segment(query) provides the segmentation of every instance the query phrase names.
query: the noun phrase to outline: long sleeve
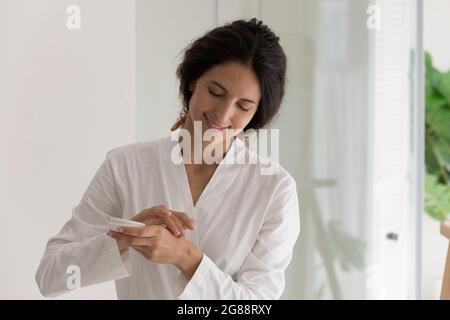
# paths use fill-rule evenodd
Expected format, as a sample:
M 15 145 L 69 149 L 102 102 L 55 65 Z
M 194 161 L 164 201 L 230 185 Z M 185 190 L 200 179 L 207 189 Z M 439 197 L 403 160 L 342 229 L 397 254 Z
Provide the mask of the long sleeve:
M 74 270 L 80 270 L 80 288 L 98 283 L 119 279 L 129 276 L 131 271 L 127 253 L 120 254 L 116 241 L 107 235 L 109 216 L 121 217 L 122 213 L 122 207 L 115 180 L 113 168 L 110 164 L 109 153 L 92 180 L 78 205 L 73 210 L 71 219 L 64 225 L 59 233 L 48 241 L 44 255 L 38 267 L 35 278 L 42 295 L 49 297 L 57 296 L 69 291 L 71 287 L 67 284 Z
M 201 262 L 193 276 L 189 281 L 180 273 L 177 284 L 177 299 L 224 299 L 231 300 L 244 299 L 279 299 L 284 290 L 285 284 L 285 271 L 291 261 L 293 248 L 300 232 L 299 206 L 295 181 L 286 179 L 278 190 L 271 204 L 254 246 L 236 275 L 231 276 L 220 269 L 205 253 Z

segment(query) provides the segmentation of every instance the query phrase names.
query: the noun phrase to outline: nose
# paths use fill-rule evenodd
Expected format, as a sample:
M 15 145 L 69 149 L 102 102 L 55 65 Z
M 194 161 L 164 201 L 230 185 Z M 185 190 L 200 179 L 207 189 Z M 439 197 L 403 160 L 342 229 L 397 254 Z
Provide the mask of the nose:
M 234 102 L 232 101 L 226 101 L 226 102 L 222 104 L 215 110 L 214 115 L 215 116 L 213 120 L 215 122 L 219 125 L 222 126 L 230 126 L 232 122 L 232 118 L 234 113 L 234 107 L 233 109 Z

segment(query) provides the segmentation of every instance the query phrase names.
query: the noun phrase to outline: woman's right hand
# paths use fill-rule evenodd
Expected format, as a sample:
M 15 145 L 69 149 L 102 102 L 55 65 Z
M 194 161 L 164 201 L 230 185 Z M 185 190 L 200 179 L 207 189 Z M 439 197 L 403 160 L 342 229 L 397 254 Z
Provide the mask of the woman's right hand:
M 146 209 L 141 212 L 131 219 L 148 225 L 162 225 L 168 229 L 173 234 L 176 236 L 184 236 L 187 229 L 193 230 L 195 226 L 195 220 L 190 218 L 183 212 L 174 211 L 169 209 L 164 205 L 162 204 L 157 206 Z
M 147 225 L 162 225 L 168 229 L 173 234 L 176 236 L 184 236 L 187 229 L 193 230 L 195 226 L 196 221 L 188 217 L 185 213 L 171 210 L 170 210 L 164 205 L 162 204 L 157 206 L 146 209 L 141 212 L 132 218 L 130 219 L 136 221 L 143 223 Z M 128 244 L 121 241 L 117 241 L 120 253 L 126 252 L 129 247 Z

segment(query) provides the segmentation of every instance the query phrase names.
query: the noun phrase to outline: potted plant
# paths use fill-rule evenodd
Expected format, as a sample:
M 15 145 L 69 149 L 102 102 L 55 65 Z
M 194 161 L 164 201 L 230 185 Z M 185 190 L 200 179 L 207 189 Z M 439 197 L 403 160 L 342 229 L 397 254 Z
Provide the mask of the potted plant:
M 450 211 L 450 104 L 450 70 L 445 73 L 433 68 L 431 55 L 426 52 L 425 57 L 426 72 L 425 81 L 425 163 L 426 170 L 425 181 L 425 210 L 431 217 L 440 221 L 448 220 Z

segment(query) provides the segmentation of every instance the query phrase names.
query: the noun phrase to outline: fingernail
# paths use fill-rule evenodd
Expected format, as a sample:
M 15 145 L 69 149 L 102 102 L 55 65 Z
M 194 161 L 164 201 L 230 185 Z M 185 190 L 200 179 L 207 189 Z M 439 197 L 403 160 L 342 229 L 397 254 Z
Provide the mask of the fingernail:
M 119 227 L 118 230 L 118 232 L 122 232 L 121 233 L 125 230 L 121 227 Z

